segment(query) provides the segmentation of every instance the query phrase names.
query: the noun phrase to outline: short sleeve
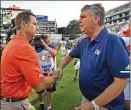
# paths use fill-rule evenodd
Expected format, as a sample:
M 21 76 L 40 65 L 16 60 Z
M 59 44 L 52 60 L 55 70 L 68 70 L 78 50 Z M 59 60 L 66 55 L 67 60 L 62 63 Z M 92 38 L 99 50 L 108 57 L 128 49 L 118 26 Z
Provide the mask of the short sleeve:
M 22 52 L 19 58 L 20 66 L 21 71 L 23 74 L 25 78 L 29 85 L 34 86 L 38 85 L 38 84 L 44 80 L 44 76 L 45 75 L 41 74 L 40 67 L 39 68 L 37 53 L 36 54 L 35 50 L 28 50 L 30 51 L 24 50 L 26 51 Z
M 128 54 L 127 53 L 119 39 L 115 36 L 113 37 L 108 41 L 107 52 L 106 54 L 107 58 L 107 62 L 109 66 L 111 74 L 113 75 L 111 76 L 122 78 L 128 78 L 130 77 L 130 73 L 128 69 L 127 68 L 129 64 Z
M 70 57 L 75 58 L 80 58 L 80 42 L 78 42 L 78 43 L 74 48 L 69 54 Z

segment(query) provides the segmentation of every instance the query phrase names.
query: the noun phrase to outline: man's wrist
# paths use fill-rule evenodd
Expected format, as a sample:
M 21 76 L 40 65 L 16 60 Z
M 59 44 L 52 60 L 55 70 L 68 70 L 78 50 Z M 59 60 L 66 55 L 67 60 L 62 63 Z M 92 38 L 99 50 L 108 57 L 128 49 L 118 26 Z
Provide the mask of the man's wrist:
M 56 73 L 54 76 L 53 74 L 53 78 L 56 82 L 59 78 L 59 77 Z
M 96 104 L 94 100 L 91 101 L 91 102 L 94 109 L 95 110 L 100 110 L 100 107 Z
M 61 71 L 62 69 L 63 68 L 59 67 L 58 66 L 57 71 Z

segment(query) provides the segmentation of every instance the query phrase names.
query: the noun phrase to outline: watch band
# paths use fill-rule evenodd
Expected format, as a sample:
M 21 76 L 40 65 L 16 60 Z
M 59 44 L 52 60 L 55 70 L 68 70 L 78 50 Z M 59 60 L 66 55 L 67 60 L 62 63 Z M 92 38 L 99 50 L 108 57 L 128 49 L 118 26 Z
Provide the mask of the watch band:
M 94 109 L 95 110 L 100 110 L 100 107 L 96 104 L 94 100 L 90 101 L 92 102 Z

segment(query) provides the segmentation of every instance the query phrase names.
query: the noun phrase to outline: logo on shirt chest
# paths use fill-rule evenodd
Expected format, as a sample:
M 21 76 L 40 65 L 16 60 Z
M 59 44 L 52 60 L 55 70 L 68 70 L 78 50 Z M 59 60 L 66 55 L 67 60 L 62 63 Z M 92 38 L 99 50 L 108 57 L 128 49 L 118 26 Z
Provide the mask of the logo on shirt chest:
M 100 53 L 100 52 L 97 48 L 95 51 L 96 56 L 97 55 L 101 54 Z

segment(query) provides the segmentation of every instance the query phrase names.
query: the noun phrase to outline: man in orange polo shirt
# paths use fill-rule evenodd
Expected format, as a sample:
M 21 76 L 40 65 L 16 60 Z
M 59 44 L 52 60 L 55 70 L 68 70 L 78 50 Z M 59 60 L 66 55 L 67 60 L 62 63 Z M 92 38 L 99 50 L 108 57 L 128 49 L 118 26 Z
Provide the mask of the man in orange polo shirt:
M 24 110 L 35 110 L 35 109 L 29 102 L 28 97 L 30 94 L 32 90 L 32 88 L 36 90 L 36 92 L 39 92 L 47 88 L 50 88 L 53 83 L 58 79 L 58 74 L 57 73 L 52 76 L 48 77 L 46 77 L 42 74 L 41 73 L 40 68 L 38 62 L 37 54 L 34 49 L 28 42 L 29 41 L 36 35 L 38 28 L 38 26 L 36 20 L 36 16 L 32 13 L 28 11 L 24 11 L 26 12 L 19 13 L 16 17 L 15 21 L 17 33 L 13 38 L 7 45 L 3 51 L 2 53 L 1 66 L 1 88 L 0 93 L 1 91 L 1 98 L 0 96 L 1 102 L 1 109 L 4 110 L 19 110 L 17 109 Z

